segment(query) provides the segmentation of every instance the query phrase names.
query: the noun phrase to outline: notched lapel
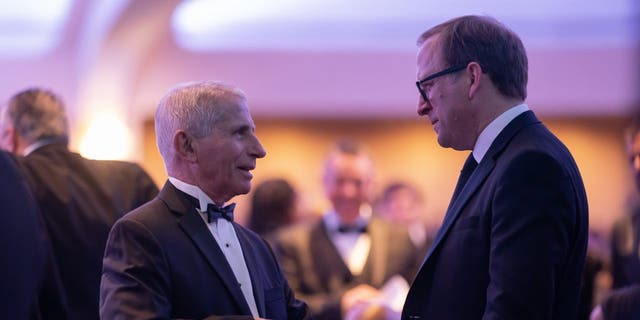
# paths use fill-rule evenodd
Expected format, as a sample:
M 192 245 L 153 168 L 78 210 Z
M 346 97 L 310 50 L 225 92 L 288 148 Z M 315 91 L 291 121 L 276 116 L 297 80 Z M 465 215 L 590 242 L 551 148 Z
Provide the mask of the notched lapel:
M 345 279 L 353 277 L 346 264 L 330 238 L 324 221 L 322 219 L 311 229 L 309 251 L 319 286 L 328 288 L 330 291 L 337 290 L 342 286 Z M 313 253 L 321 253 L 319 254 L 311 254 Z
M 495 166 L 495 160 L 491 157 L 486 157 L 476 168 L 461 191 L 459 195 L 451 205 L 445 216 L 443 223 L 437 234 L 433 243 L 423 262 L 423 264 L 428 260 L 434 250 L 441 242 L 450 229 L 460 213 L 465 204 L 468 202 L 471 197 L 482 184 L 486 178 Z
M 532 111 L 528 111 L 519 115 L 506 126 L 496 138 L 480 163 L 471 176 L 459 195 L 447 210 L 443 223 L 436 236 L 432 245 L 423 262 L 423 266 L 427 262 L 435 249 L 439 246 L 443 239 L 450 229 L 464 206 L 492 171 L 499 156 L 511 140 L 522 128 L 535 123 L 540 123 Z
M 371 219 L 368 227 L 370 234 L 371 244 L 370 249 L 365 266 L 365 268 L 370 268 L 371 270 L 372 279 L 371 283 L 380 285 L 384 284 L 389 248 L 388 230 L 375 219 Z M 367 271 L 365 270 L 363 270 L 363 274 Z

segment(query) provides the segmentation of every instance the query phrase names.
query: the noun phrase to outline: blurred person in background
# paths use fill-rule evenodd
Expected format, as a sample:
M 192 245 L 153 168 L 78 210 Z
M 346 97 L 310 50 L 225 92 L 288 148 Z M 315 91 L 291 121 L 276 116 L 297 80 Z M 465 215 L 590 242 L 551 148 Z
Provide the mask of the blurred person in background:
M 608 239 L 595 230 L 589 230 L 587 254 L 585 259 L 578 310 L 578 320 L 588 320 L 593 309 L 611 289 L 611 279 L 609 259 L 610 252 L 609 248 L 610 244 Z
M 636 284 L 614 290 L 607 295 L 603 300 L 593 311 L 589 320 L 633 320 L 640 319 L 640 284 Z
M 268 240 L 274 232 L 281 228 L 293 224 L 298 221 L 297 202 L 297 194 L 293 186 L 287 180 L 278 178 L 263 181 L 256 186 L 251 196 L 251 208 L 247 224 L 248 228 L 252 230 L 264 238 Z
M 288 280 L 295 292 L 310 305 L 315 319 L 337 320 L 349 315 L 349 319 L 358 319 L 368 305 L 392 299 L 379 290 L 395 276 L 408 281 L 412 280 L 417 264 L 416 249 L 405 229 L 372 215 L 370 206 L 374 175 L 374 166 L 371 157 L 357 144 L 351 141 L 340 141 L 325 159 L 322 181 L 326 195 L 333 207 L 316 222 L 285 229 L 277 234 L 274 248 Z M 404 300 L 404 295 L 399 299 Z
M 639 201 L 640 181 L 640 117 L 635 117 L 625 132 L 625 140 L 635 187 L 634 195 L 631 199 L 629 212 L 614 222 L 611 235 L 611 262 L 612 290 L 594 309 L 591 316 L 591 320 L 640 319 L 640 205 Z
M 636 189 L 634 199 L 631 203 L 629 213 L 619 218 L 613 225 L 611 236 L 611 265 L 614 289 L 620 288 L 634 284 L 640 284 L 640 205 L 638 193 L 640 189 L 640 118 L 636 118 L 627 129 L 625 133 L 625 140 L 630 163 L 631 170 Z
M 51 245 L 59 280 L 62 285 L 63 294 L 69 309 L 69 319 L 98 319 L 99 288 L 103 253 L 109 231 L 114 222 L 127 212 L 152 199 L 159 190 L 147 173 L 137 164 L 119 161 L 105 161 L 89 160 L 68 149 L 68 121 L 62 99 L 51 91 L 39 88 L 31 88 L 14 94 L 0 113 L 0 147 L 17 155 L 21 166 L 40 209 L 46 232 Z
M 404 182 L 395 182 L 388 185 L 383 191 L 378 204 L 379 209 L 375 211 L 383 218 L 393 223 L 397 223 L 407 228 L 412 241 L 416 248 L 418 248 L 418 257 L 424 257 L 431 244 L 433 235 L 431 233 L 425 221 L 424 198 L 421 192 L 412 185 Z

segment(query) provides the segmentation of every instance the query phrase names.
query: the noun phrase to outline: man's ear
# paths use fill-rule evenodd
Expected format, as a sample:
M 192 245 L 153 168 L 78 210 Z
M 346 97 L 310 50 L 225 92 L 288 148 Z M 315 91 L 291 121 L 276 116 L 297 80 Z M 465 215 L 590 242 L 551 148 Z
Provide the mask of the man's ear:
M 2 131 L 0 133 L 0 149 L 2 149 L 12 153 L 17 154 L 18 143 L 16 133 L 13 126 L 10 124 L 6 124 L 2 127 Z
M 190 162 L 196 162 L 197 158 L 196 152 L 194 146 L 194 139 L 181 129 L 174 134 L 173 141 L 174 148 L 177 155 L 182 158 Z
M 469 88 L 468 98 L 473 99 L 477 93 L 480 87 L 482 81 L 484 77 L 481 66 L 476 62 L 470 62 L 467 67 L 467 71 L 470 77 L 468 78 L 470 87 Z

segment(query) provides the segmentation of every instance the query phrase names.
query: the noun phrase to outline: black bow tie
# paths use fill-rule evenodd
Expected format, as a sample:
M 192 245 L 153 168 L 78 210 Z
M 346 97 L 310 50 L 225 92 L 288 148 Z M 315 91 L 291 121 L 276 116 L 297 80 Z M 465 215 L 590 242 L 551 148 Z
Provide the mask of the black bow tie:
M 366 233 L 367 231 L 367 227 L 366 225 L 358 226 L 354 226 L 342 225 L 338 227 L 337 231 L 340 233 Z
M 230 204 L 222 208 L 210 203 L 207 207 L 207 220 L 209 223 L 216 220 L 220 218 L 224 218 L 230 222 L 233 222 L 233 211 L 235 207 L 235 203 Z

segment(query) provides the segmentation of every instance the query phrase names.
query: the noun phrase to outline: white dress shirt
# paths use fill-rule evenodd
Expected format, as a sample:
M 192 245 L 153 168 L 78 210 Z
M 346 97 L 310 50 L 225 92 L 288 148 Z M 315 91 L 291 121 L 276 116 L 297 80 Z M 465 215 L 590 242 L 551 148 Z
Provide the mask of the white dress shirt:
M 210 231 L 224 255 L 232 270 L 244 296 L 249 306 L 253 317 L 259 317 L 255 300 L 250 276 L 238 238 L 232 223 L 224 219 L 215 219 L 209 223 L 207 221 L 207 214 L 206 209 L 210 203 L 216 205 L 199 187 L 191 185 L 173 177 L 169 177 L 169 181 L 178 189 L 193 197 L 198 200 L 201 208 L 205 208 L 205 210 L 199 210 L 200 215 Z M 214 300 L 210 303 L 216 303 Z
M 528 105 L 523 103 L 515 106 L 502 113 L 502 114 L 494 119 L 480 134 L 473 149 L 472 153 L 478 165 L 484 157 L 493 142 L 503 129 L 514 119 L 519 115 L 529 110 Z
M 353 275 L 358 275 L 362 272 L 368 256 L 371 244 L 371 239 L 368 233 L 351 232 L 347 233 L 342 233 L 338 231 L 341 223 L 339 216 L 335 211 L 328 211 L 323 218 L 331 240 L 341 256 L 343 260 Z M 366 215 L 361 214 L 354 225 L 362 227 L 367 226 L 369 219 Z
M 24 149 L 22 154 L 23 156 L 27 156 L 36 150 L 47 145 L 58 143 L 64 141 L 58 138 L 53 138 L 51 139 L 41 139 L 36 141 L 29 145 Z

